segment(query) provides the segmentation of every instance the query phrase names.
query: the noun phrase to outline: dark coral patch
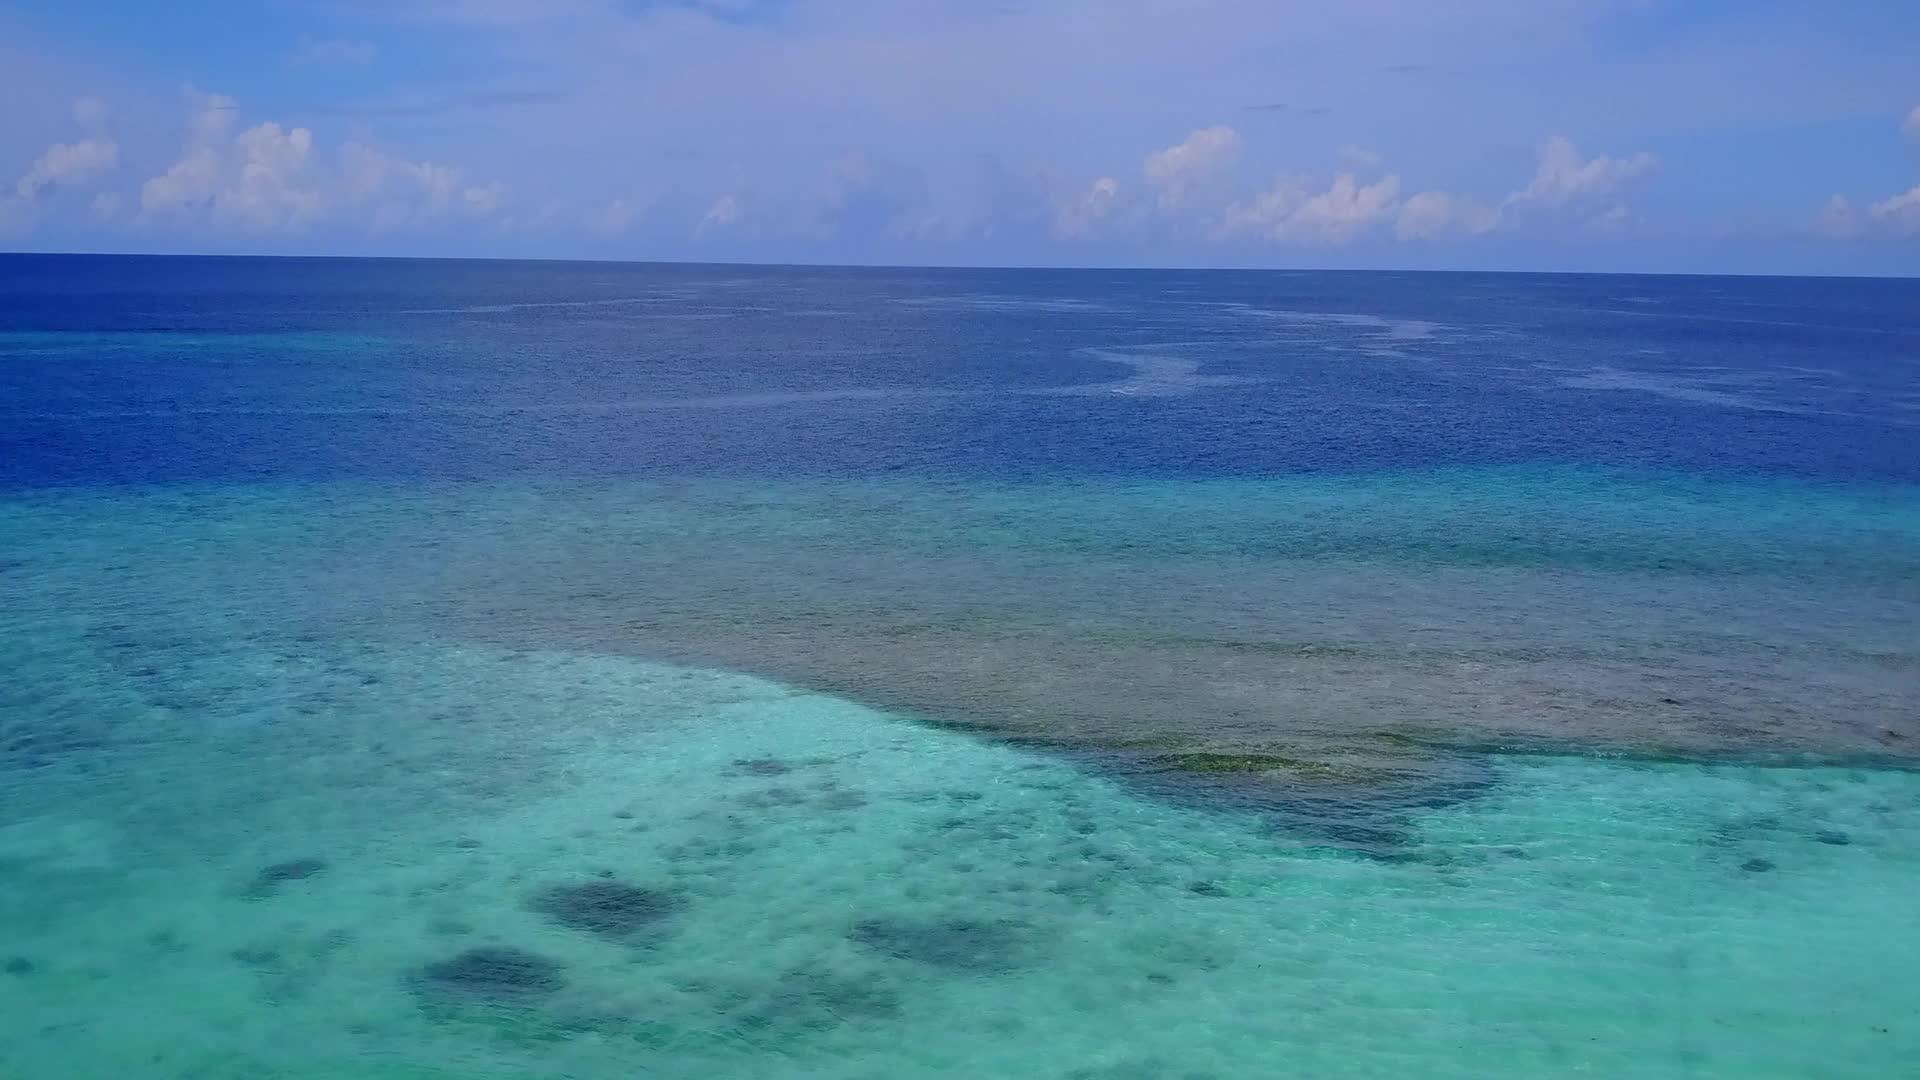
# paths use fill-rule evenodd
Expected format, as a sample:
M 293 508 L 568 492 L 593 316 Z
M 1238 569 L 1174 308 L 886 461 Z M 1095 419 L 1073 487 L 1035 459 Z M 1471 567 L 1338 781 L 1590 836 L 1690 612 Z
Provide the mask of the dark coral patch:
M 23 976 L 31 974 L 36 970 L 36 966 L 29 958 L 17 956 L 8 959 L 3 967 L 7 975 Z
M 1761 857 L 1752 857 L 1741 863 L 1741 870 L 1751 873 L 1761 873 L 1773 870 L 1776 864 L 1771 860 Z
M 266 946 L 245 946 L 232 950 L 229 955 L 237 962 L 249 967 L 267 969 L 278 967 L 281 961 L 281 954 L 277 949 Z
M 775 776 L 784 775 L 792 771 L 793 766 L 786 762 L 771 758 L 735 760 L 734 765 L 736 769 L 746 774 L 761 776 Z
M 1824 829 L 1816 832 L 1813 836 L 1819 843 L 1836 846 L 1845 846 L 1851 843 L 1850 837 L 1846 833 L 1836 830 Z
M 1022 966 L 1028 941 L 1020 926 L 1011 923 L 956 920 L 925 922 L 901 919 L 885 918 L 859 921 L 848 934 L 850 940 L 889 957 L 952 970 L 981 973 L 1004 972 Z
M 253 899 L 261 899 L 274 895 L 282 883 L 307 879 L 325 870 L 328 864 L 323 860 L 309 857 L 272 864 L 261 869 L 246 890 L 246 896 Z
M 618 881 L 597 880 L 578 884 L 551 886 L 533 897 L 528 907 L 565 927 L 617 939 L 633 938 L 686 907 L 686 900 L 676 893 L 643 888 Z
M 317 858 L 308 857 L 269 865 L 261 870 L 258 876 L 258 880 L 276 882 L 306 879 L 326 869 L 326 862 Z
M 417 994 L 431 1003 L 523 1007 L 538 1004 L 565 986 L 562 965 L 551 959 L 532 952 L 505 946 L 483 946 L 463 951 L 452 957 L 426 965 L 415 974 L 410 983 Z

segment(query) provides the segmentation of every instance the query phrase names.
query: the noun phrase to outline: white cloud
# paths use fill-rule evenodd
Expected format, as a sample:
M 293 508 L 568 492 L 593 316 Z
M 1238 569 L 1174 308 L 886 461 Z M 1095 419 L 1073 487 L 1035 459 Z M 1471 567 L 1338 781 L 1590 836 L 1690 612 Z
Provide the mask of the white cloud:
M 1903 236 L 1920 236 L 1920 185 L 1905 192 L 1873 204 L 1867 210 L 1868 215 L 1873 221 L 1890 227 L 1896 233 Z
M 1845 195 L 1835 194 L 1814 218 L 1813 227 L 1815 232 L 1832 239 L 1855 239 L 1872 235 L 1887 234 L 1904 237 L 1920 236 L 1920 185 L 1907 191 L 1870 204 L 1863 209 L 1856 207 Z
M 124 200 L 122 195 L 117 192 L 103 192 L 96 195 L 91 202 L 91 208 L 95 217 L 103 221 L 111 221 L 119 217 Z
M 206 145 L 192 148 L 165 173 L 148 179 L 142 186 L 140 199 L 143 212 L 153 214 L 172 212 L 206 202 L 217 189 L 221 179 L 221 164 L 214 150 Z
M 1253 200 L 1228 207 L 1221 232 L 1228 234 L 1248 234 L 1282 242 L 1307 242 L 1333 245 L 1342 244 L 1389 218 L 1399 204 L 1400 178 L 1391 174 L 1372 184 L 1360 184 L 1351 173 L 1341 173 L 1325 191 L 1315 191 L 1301 178 L 1285 178 L 1273 189 L 1256 195 Z
M 1850 200 L 1842 194 L 1836 193 L 1816 216 L 1814 226 L 1817 232 L 1830 237 L 1845 238 L 1857 235 L 1860 229 L 1858 216 Z
M 189 85 L 184 92 L 191 104 L 192 112 L 189 122 L 189 130 L 193 141 L 198 143 L 213 142 L 223 139 L 232 131 L 237 113 L 237 103 L 233 98 L 215 93 L 201 93 Z
M 1087 190 L 1063 203 L 1055 214 L 1053 230 L 1056 236 L 1065 239 L 1077 239 L 1089 236 L 1114 215 L 1120 207 L 1120 189 L 1117 180 L 1111 177 L 1102 177 L 1094 182 Z
M 1194 191 L 1218 176 L 1238 159 L 1242 146 L 1241 136 L 1231 127 L 1220 125 L 1194 131 L 1183 142 L 1151 154 L 1146 158 L 1143 169 L 1147 181 L 1158 191 L 1161 204 L 1166 207 L 1177 207 Z
M 319 221 L 360 215 L 374 231 L 419 225 L 443 216 L 488 217 L 500 211 L 507 197 L 501 184 L 468 184 L 454 166 L 398 159 L 357 141 L 343 145 L 332 163 L 318 155 L 314 135 L 306 128 L 285 129 L 271 120 L 230 136 L 237 110 L 231 98 L 190 91 L 189 141 L 180 158 L 163 173 L 147 180 L 140 190 L 140 220 L 185 223 L 196 221 L 253 232 L 296 231 Z
M 1441 191 L 1422 191 L 1402 198 L 1402 182 L 1395 173 L 1362 180 L 1385 163 L 1380 153 L 1350 143 L 1336 151 L 1346 168 L 1323 187 L 1308 175 L 1285 175 L 1269 189 L 1230 202 L 1218 185 L 1211 185 L 1239 155 L 1242 141 L 1229 127 L 1200 129 L 1182 143 L 1149 156 L 1146 171 L 1163 219 L 1198 221 L 1202 232 L 1217 237 L 1255 237 L 1279 243 L 1339 245 L 1388 227 L 1395 239 L 1406 242 L 1488 234 L 1517 223 L 1525 209 L 1579 211 L 1575 219 L 1588 233 L 1618 231 L 1631 221 L 1631 211 L 1615 197 L 1623 187 L 1657 167 L 1652 155 L 1584 157 L 1570 140 L 1557 136 L 1542 143 L 1535 174 L 1527 185 L 1497 202 L 1471 195 Z M 1054 232 L 1063 237 L 1082 235 L 1122 215 L 1129 207 L 1105 179 L 1058 209 Z
M 1906 191 L 1870 204 L 1861 212 L 1845 195 L 1835 194 L 1816 216 L 1813 225 L 1815 231 L 1829 237 L 1843 239 L 1860 237 L 1871 233 L 1887 232 L 1904 237 L 1920 236 L 1920 185 Z M 1920 140 L 1920 106 L 1916 106 L 1905 120 L 1902 129 L 1905 134 Z
M 234 140 L 239 159 L 238 176 L 215 194 L 212 209 L 216 220 L 235 223 L 251 231 L 301 228 L 322 214 L 326 199 L 308 168 L 312 150 L 312 134 L 303 127 L 284 132 L 277 123 L 267 122 L 245 131 Z
M 50 146 L 16 182 L 16 193 L 20 199 L 32 201 L 42 191 L 52 186 L 82 184 L 116 168 L 119 160 L 118 145 L 110 139 L 91 138 L 77 142 Z
M 1653 171 L 1659 162 L 1652 154 L 1642 152 L 1623 159 L 1602 155 L 1589 159 L 1584 158 L 1574 143 L 1563 136 L 1554 136 L 1544 142 L 1539 150 L 1537 171 L 1531 184 L 1508 197 L 1508 205 L 1536 204 L 1548 207 L 1562 207 L 1574 202 L 1610 194 L 1631 181 Z
M 1435 191 L 1414 194 L 1401 204 L 1395 218 L 1395 236 L 1402 240 L 1434 240 L 1453 233 L 1479 235 L 1494 231 L 1502 222 L 1501 210 L 1467 196 Z
M 216 223 L 258 232 L 301 227 L 323 214 L 327 200 L 316 178 L 309 176 L 313 145 L 312 133 L 303 127 L 285 131 L 275 122 L 262 123 L 225 141 L 234 110 L 229 100 L 208 94 L 191 122 L 195 141 L 167 172 L 149 179 L 141 188 L 141 209 L 148 218 L 192 216 L 204 212 Z
M 373 63 L 378 54 L 377 46 L 368 41 L 345 39 L 314 39 L 302 36 L 298 42 L 292 56 L 292 62 L 297 65 L 332 65 L 366 67 Z
M 338 203 L 344 208 L 372 207 L 372 226 L 376 232 L 421 225 L 446 216 L 489 217 L 506 203 L 506 190 L 498 181 L 483 185 L 467 184 L 459 168 L 431 162 L 416 162 L 394 157 L 358 141 L 342 145 L 334 184 Z

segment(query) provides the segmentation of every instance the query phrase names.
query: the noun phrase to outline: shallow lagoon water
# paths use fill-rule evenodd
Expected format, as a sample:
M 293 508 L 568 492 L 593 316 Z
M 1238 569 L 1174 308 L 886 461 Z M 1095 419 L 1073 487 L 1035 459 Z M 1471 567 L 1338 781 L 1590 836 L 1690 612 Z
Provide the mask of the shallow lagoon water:
M 0 1025 L 0 1076 L 628 1077 L 1898 1076 L 1920 1055 L 1919 938 L 1907 924 L 1920 883 L 1920 466 L 1911 455 L 1915 310 L 1902 285 L 1452 276 L 966 273 L 452 264 L 0 259 Z
M 1356 854 L 1259 814 L 1176 805 L 1059 758 L 939 730 L 758 679 L 616 659 L 425 645 L 407 648 L 318 645 L 293 653 L 239 646 L 206 659 L 230 676 L 230 722 L 193 740 L 50 766 L 13 794 L 0 859 L 9 880 L 1 952 L 30 966 L 0 983 L 10 1030 L 0 1049 L 11 1075 L 347 1076 L 728 1075 L 1343 1076 L 1412 1069 L 1424 1075 L 1894 1075 L 1914 1054 L 1913 938 L 1893 933 L 1920 882 L 1920 777 L 1882 770 L 1637 764 L 1559 757 L 1496 758 L 1489 793 L 1419 813 L 1392 857 Z M 537 902 L 553 888 L 613 883 L 674 898 L 622 919 L 570 924 Z M 484 949 L 517 949 L 555 965 L 532 985 L 435 987 L 432 967 Z M 117 703 L 137 694 L 48 658 L 33 674 Z
M 1733 664 L 1764 694 L 1852 654 L 1858 693 L 1889 710 L 1869 724 L 1808 726 L 1799 739 L 1689 728 L 1722 758 L 1859 760 L 1879 768 L 1583 757 L 1517 752 L 1559 739 L 1685 744 L 1620 706 L 1591 705 L 1499 750 L 1495 718 L 1438 711 L 1305 729 L 1282 703 L 1206 729 L 1165 708 L 1216 695 L 1206 665 L 1284 628 L 1285 616 L 1237 621 L 1202 650 L 1154 631 L 1155 619 L 1233 618 L 1231 606 L 1106 603 L 1024 560 L 1081 532 L 1060 492 L 1037 533 L 1011 491 L 988 503 L 1007 533 L 965 538 L 967 516 L 927 491 L 929 531 L 896 505 L 885 545 L 853 514 L 836 541 L 811 507 L 857 497 L 844 489 L 518 487 L 162 490 L 20 495 L 8 503 L 4 798 L 0 1061 L 10 1075 L 303 1076 L 1104 1076 L 1437 1075 L 1892 1075 L 1915 1053 L 1919 941 L 1902 927 L 1920 878 L 1920 774 L 1902 768 L 1899 707 L 1912 667 L 1894 632 L 1794 583 L 1884 582 L 1886 558 L 1827 506 L 1824 528 L 1734 574 L 1754 596 L 1798 595 L 1802 631 L 1830 613 L 1833 640 L 1778 640 L 1729 620 L 1727 575 L 1682 565 L 1660 578 L 1676 626 L 1717 614 L 1680 603 L 1690 586 L 1722 599 L 1711 647 L 1675 633 L 1659 655 L 1665 691 L 1698 697 Z M 1406 558 L 1338 561 L 1290 550 L 1227 565 L 1300 597 L 1349 597 L 1308 643 L 1340 669 L 1280 665 L 1298 696 L 1337 700 L 1354 677 L 1450 685 L 1405 648 L 1357 647 L 1406 604 L 1351 600 L 1407 578 Z M 862 611 L 868 640 L 893 638 L 862 685 L 948 699 L 946 712 L 887 712 L 786 682 L 628 656 L 654 639 L 822 642 Z M 1420 555 L 1412 573 L 1489 602 L 1503 591 L 1594 611 L 1651 587 L 1631 544 L 1585 536 L 1540 569 Z M 1116 624 L 1143 638 L 1121 656 L 1188 676 L 1120 684 L 1111 697 L 1157 687 L 1117 728 L 1047 707 L 1079 689 L 1032 683 L 1056 658 L 1016 659 L 982 642 L 1063 639 L 1085 654 L 1115 647 Z M 1423 649 L 1497 679 L 1500 650 L 1525 644 L 1558 666 L 1646 647 L 1643 621 L 1512 628 L 1438 606 L 1445 630 Z M 1013 550 L 984 564 L 1025 573 L 990 596 L 943 580 L 944 595 L 1002 602 L 997 619 L 887 616 L 861 599 L 900 594 L 898 573 L 837 574 L 843 544 L 886 553 L 920 574 L 999 543 Z M 702 608 L 677 586 L 725 565 L 740 573 Z M 1323 500 L 1317 520 L 1357 536 L 1372 510 Z M 655 627 L 614 644 L 604 617 L 616 609 Z M 1008 585 L 1056 581 L 1010 614 Z M 913 665 L 944 647 L 975 674 Z M 1901 520 L 1867 497 L 1865 519 L 1898 535 Z M 760 643 L 743 659 L 775 666 L 794 654 Z M 1114 620 L 1091 631 L 1062 626 L 1080 609 Z M 549 645 L 494 642 L 504 624 Z M 1120 490 L 1099 511 L 1141 516 Z M 1785 667 L 1756 675 L 1751 653 Z

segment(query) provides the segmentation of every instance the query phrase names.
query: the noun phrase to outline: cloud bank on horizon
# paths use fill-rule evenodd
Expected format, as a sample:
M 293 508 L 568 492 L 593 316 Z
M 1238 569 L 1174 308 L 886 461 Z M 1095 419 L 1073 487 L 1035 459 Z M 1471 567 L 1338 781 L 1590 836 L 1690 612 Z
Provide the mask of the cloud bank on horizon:
M 17 5 L 0 0 L 0 223 L 0 250 L 217 251 L 921 263 L 1396 266 L 1920 273 L 1920 28 L 1920 5 L 1862 0 L 1839 21 L 1787 0 L 1362 0 L 1338 7 L 1295 0 L 1038 0 L 998 5 L 916 0 L 287 0 L 238 21 L 221 5 Z

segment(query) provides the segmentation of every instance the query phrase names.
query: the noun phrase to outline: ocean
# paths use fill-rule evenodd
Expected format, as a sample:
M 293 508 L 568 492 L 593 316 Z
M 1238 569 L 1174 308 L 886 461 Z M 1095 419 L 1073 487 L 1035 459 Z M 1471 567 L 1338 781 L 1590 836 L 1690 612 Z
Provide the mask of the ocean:
M 1395 273 L 865 269 L 576 263 L 6 255 L 0 275 L 0 1076 L 29 1078 L 1050 1077 L 1096 1080 L 1304 1077 L 1894 1077 L 1920 1053 L 1920 319 L 1920 280 Z

